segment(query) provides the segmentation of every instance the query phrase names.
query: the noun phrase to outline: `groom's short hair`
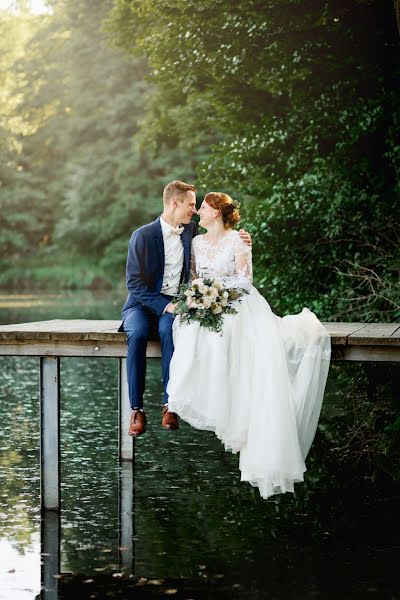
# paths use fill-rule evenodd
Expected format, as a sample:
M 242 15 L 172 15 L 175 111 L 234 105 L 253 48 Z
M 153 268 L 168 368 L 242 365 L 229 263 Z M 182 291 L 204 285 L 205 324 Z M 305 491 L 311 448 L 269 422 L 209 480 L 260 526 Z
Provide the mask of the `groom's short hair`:
M 168 204 L 172 199 L 174 197 L 183 202 L 184 198 L 188 191 L 196 192 L 196 189 L 194 185 L 185 183 L 184 181 L 174 180 L 166 185 L 163 191 L 163 200 L 164 204 Z

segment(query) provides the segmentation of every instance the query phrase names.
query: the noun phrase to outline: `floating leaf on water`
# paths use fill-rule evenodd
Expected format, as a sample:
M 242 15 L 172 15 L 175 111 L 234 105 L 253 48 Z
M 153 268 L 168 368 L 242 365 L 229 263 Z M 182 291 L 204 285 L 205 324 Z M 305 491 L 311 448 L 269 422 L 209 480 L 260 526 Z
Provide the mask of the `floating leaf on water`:
M 170 588 L 172 589 L 168 589 L 164 591 L 165 594 L 170 595 L 176 594 L 178 591 L 178 589 Z
M 158 579 L 152 579 L 147 581 L 147 583 L 150 585 L 162 585 L 163 581 L 164 580 Z

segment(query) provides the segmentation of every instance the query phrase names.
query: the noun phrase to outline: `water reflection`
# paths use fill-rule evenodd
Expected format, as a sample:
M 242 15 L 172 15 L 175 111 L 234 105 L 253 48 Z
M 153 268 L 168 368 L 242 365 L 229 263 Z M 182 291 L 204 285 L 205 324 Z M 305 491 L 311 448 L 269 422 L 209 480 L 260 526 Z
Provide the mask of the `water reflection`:
M 60 514 L 58 511 L 45 511 L 42 516 L 41 537 L 41 592 L 40 597 L 44 600 L 58 600 L 58 588 L 59 576 L 61 572 L 60 563 L 60 535 L 61 531 Z
M 149 361 L 145 403 L 149 421 L 148 433 L 136 441 L 134 473 L 129 463 L 118 464 L 117 361 L 112 359 L 61 359 L 61 460 L 62 492 L 60 521 L 45 514 L 41 522 L 39 506 L 39 441 L 38 358 L 0 357 L 0 598 L 31 599 L 40 594 L 40 575 L 42 579 L 41 597 L 71 598 L 75 594 L 84 597 L 127 597 L 137 592 L 146 597 L 205 598 L 337 598 L 398 598 L 399 522 L 399 498 L 385 490 L 374 490 L 368 481 L 357 488 L 351 480 L 342 485 L 328 469 L 329 455 L 320 435 L 309 457 L 305 483 L 297 487 L 296 496 L 289 495 L 263 501 L 256 490 L 239 481 L 238 456 L 227 454 L 212 433 L 197 431 L 184 424 L 177 433 L 161 429 L 161 368 L 158 360 Z M 329 428 L 333 416 L 345 409 L 343 391 L 335 381 L 338 371 L 353 368 L 353 364 L 332 369 L 320 427 Z M 112 308 L 95 308 L 92 313 L 106 315 L 99 318 L 119 318 Z M 44 317 L 32 312 L 15 321 L 53 318 L 51 311 Z
M 64 290 L 45 294 L 39 293 L 27 294 L 0 292 L 0 324 L 17 323 L 53 319 L 119 319 L 121 307 L 125 301 L 126 293 L 125 289 L 115 289 L 117 290 L 79 291 L 72 291 Z
M 125 462 L 120 465 L 118 503 L 119 512 L 118 535 L 118 548 L 119 558 L 118 565 L 110 564 L 106 567 L 96 567 L 95 572 L 104 571 L 107 567 L 112 571 L 114 576 L 123 577 L 121 576 L 132 577 L 135 571 L 134 560 L 134 540 L 135 536 L 134 523 L 134 471 L 132 462 Z M 61 515 L 60 511 L 47 510 L 42 512 L 41 525 L 41 558 L 40 599 L 45 600 L 57 600 L 59 595 L 60 582 L 67 571 L 61 567 Z
M 121 462 L 120 468 L 119 487 L 119 494 L 118 498 L 119 504 L 119 573 L 126 575 L 130 575 L 135 573 L 135 553 L 134 549 L 135 529 L 135 512 L 134 481 L 134 461 Z

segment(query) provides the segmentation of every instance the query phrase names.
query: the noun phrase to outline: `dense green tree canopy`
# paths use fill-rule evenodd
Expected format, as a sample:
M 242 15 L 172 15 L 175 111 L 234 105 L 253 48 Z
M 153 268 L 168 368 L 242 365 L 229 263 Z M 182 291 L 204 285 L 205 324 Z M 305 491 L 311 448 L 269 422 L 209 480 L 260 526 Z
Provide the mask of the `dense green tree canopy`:
M 223 189 L 242 199 L 246 225 L 253 233 L 257 283 L 264 286 L 273 305 L 281 311 L 300 309 L 305 303 L 329 318 L 389 319 L 399 314 L 398 274 L 399 158 L 398 126 L 399 114 L 398 36 L 393 6 L 372 0 L 315 2 L 294 0 L 262 2 L 256 0 L 234 3 L 227 0 L 171 1 L 117 0 L 107 24 L 117 44 L 134 54 L 146 54 L 156 89 L 150 100 L 145 137 L 156 146 L 160 139 L 193 148 L 212 130 L 219 140 L 198 173 L 201 189 Z
M 21 157 L 21 137 L 30 134 L 35 128 L 35 123 L 30 123 L 20 109 L 22 98 L 19 89 L 24 83 L 24 75 L 12 67 L 23 56 L 25 47 L 38 28 L 38 21 L 25 14 L 16 19 L 4 12 L 0 19 L 0 177 L 0 235 L 1 259 L 9 260 L 23 250 L 38 234 L 40 228 L 36 217 L 29 215 L 32 199 L 34 192 L 31 188 L 32 181 L 24 172 Z M 36 199 L 41 194 L 36 193 Z
M 9 180 L 2 176 L 1 202 L 10 204 L 8 219 L 0 228 L 5 251 L 2 276 L 7 278 L 7 273 L 22 284 L 31 285 L 30 276 L 47 267 L 39 277 L 38 283 L 48 276 L 60 278 L 62 285 L 87 285 L 93 282 L 123 280 L 127 245 L 132 230 L 160 212 L 162 188 L 171 177 L 193 178 L 197 159 L 195 153 L 188 154 L 180 149 L 168 149 L 157 157 L 152 157 L 145 147 L 139 148 L 138 134 L 140 120 L 145 116 L 146 100 L 151 93 L 151 84 L 144 80 L 147 70 L 145 58 L 131 58 L 126 52 L 111 47 L 101 25 L 111 6 L 110 1 L 97 2 L 95 12 L 92 2 L 54 1 L 52 14 L 35 18 L 37 25 L 19 55 L 9 58 L 8 67 L 16 74 L 11 96 L 3 105 L 5 110 L 12 111 L 12 102 L 18 102 L 18 118 L 30 127 L 16 128 L 7 137 L 9 154 Z M 12 247 L 16 269 L 10 270 L 9 251 Z M 15 26 L 21 27 L 21 17 L 7 16 Z M 74 275 L 63 282 L 64 274 L 69 273 L 73 264 Z
M 41 16 L 1 14 L 2 74 L 1 116 L 0 219 L 1 267 L 0 284 L 39 285 L 55 279 L 63 285 L 89 285 L 96 281 L 122 281 L 127 241 L 132 230 L 159 213 L 162 186 L 176 177 L 196 182 L 200 195 L 211 189 L 222 189 L 242 201 L 242 224 L 254 235 L 255 283 L 263 288 L 276 313 L 293 312 L 307 305 L 323 319 L 393 320 L 398 317 L 399 211 L 399 40 L 393 4 L 373 0 L 279 1 L 177 0 L 103 0 L 99 2 L 66 0 L 51 2 L 52 11 Z

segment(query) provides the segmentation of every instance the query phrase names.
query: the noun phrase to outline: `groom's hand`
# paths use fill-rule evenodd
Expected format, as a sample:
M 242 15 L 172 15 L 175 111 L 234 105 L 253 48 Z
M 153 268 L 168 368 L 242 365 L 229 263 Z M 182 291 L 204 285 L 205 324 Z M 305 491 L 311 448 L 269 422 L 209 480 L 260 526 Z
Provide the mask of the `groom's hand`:
M 252 239 L 249 233 L 242 229 L 240 229 L 239 232 L 240 237 L 248 246 L 252 247 Z

